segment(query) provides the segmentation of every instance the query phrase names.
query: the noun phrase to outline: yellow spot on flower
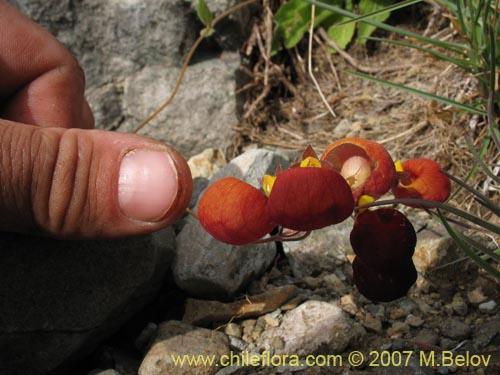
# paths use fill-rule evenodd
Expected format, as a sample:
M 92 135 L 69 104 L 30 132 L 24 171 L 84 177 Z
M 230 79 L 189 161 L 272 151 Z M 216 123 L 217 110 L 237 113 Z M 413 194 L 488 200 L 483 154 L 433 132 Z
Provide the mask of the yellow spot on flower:
M 272 188 L 277 177 L 270 175 L 265 174 L 263 178 L 263 190 L 266 196 L 270 197 L 269 196 L 272 190 Z
M 308 157 L 300 162 L 300 167 L 315 167 L 320 168 L 322 167 L 321 162 L 317 159 L 313 157 Z
M 363 205 L 373 203 L 375 200 L 376 199 L 371 196 L 367 195 L 361 195 L 358 200 L 358 206 L 362 206 Z M 361 212 L 365 210 L 366 209 L 360 209 Z
M 398 160 L 394 163 L 395 165 L 396 172 L 404 172 L 403 165 L 401 161 L 399 160 Z

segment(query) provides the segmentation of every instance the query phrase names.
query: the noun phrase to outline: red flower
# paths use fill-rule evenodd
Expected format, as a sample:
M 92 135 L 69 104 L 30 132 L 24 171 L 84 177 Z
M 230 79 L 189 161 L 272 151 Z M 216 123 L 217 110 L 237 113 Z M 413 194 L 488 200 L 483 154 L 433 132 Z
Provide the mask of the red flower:
M 449 178 L 441 172 L 441 168 L 435 161 L 428 159 L 421 158 L 406 161 L 403 163 L 396 163 L 398 174 L 398 183 L 393 187 L 392 192 L 396 198 L 415 198 L 443 202 L 449 197 L 451 188 Z
M 396 177 L 396 173 L 393 160 L 384 147 L 377 143 L 366 139 L 358 138 L 347 138 L 335 142 L 329 145 L 322 155 L 321 159 L 329 162 L 333 167 L 337 171 L 345 178 L 351 187 L 353 196 L 356 201 L 363 195 L 368 195 L 372 197 L 377 198 L 389 191 L 394 184 Z
M 393 269 L 382 271 L 375 268 L 366 263 L 358 256 L 356 256 L 353 263 L 353 274 L 354 282 L 360 293 L 369 299 L 375 302 L 388 302 L 405 296 L 412 285 L 416 282 L 417 274 L 415 267 L 411 259 L 397 263 Z
M 272 231 L 276 224 L 270 220 L 266 209 L 267 197 L 260 191 L 247 183 L 232 177 L 229 177 L 219 180 L 207 188 L 200 200 L 198 207 L 198 217 L 200 222 L 207 232 L 217 239 L 228 244 L 238 245 L 242 245 L 254 242 L 260 239 L 265 235 Z
M 404 296 L 416 280 L 417 274 L 412 259 L 416 243 L 416 234 L 412 225 L 404 215 L 395 209 L 383 208 L 372 211 L 368 210 L 364 211 L 357 216 L 350 237 L 351 244 L 356 255 L 353 265 L 353 271 L 354 281 L 361 294 L 374 301 L 390 301 Z
M 330 165 L 322 163 L 318 160 L 312 148 L 308 147 L 304 153 L 302 162 L 283 172 L 279 172 L 276 177 L 264 176 L 264 191 L 269 194 L 267 208 L 270 219 L 286 228 L 299 231 L 307 231 L 318 229 L 344 221 L 353 212 L 354 203 L 350 187 L 342 176 L 333 169 Z
M 400 212 L 391 208 L 383 208 L 372 211 L 368 210 L 364 211 L 356 216 L 354 226 L 349 238 L 353 249 L 356 255 L 362 258 L 365 263 L 380 270 L 390 269 L 398 266 L 398 261 L 411 259 L 416 245 L 416 233 L 410 221 Z

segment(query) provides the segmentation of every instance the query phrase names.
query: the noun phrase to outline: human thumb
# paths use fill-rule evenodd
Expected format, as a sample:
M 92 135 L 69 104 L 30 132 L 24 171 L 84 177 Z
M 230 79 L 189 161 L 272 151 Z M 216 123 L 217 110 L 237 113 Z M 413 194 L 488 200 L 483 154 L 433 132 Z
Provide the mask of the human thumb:
M 186 210 L 192 191 L 192 181 L 188 166 L 180 154 L 171 148 L 157 141 L 136 135 L 98 130 L 69 129 L 36 127 L 0 119 L 0 231 L 10 231 L 26 233 L 39 233 L 62 238 L 97 238 L 123 236 L 151 232 L 161 229 L 176 220 Z

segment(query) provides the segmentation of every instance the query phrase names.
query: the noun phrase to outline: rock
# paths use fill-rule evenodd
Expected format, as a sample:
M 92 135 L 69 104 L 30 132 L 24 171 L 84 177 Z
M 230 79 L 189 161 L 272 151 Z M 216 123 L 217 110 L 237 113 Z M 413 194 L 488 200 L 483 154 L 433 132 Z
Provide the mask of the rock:
M 176 375 L 193 374 L 208 375 L 215 374 L 218 370 L 217 363 L 221 356 L 230 354 L 228 337 L 223 333 L 202 328 L 198 328 L 178 321 L 169 321 L 160 324 L 157 336 L 153 344 L 146 355 L 139 369 L 139 375 L 150 375 L 171 374 Z M 185 355 L 198 356 L 207 356 L 204 358 L 214 358 L 214 365 L 186 365 L 182 366 L 174 363 L 174 357 L 177 356 L 181 357 Z
M 472 331 L 470 326 L 455 318 L 449 318 L 441 322 L 440 327 L 441 334 L 448 338 L 459 340 L 465 339 L 469 337 Z
M 214 173 L 227 164 L 226 159 L 222 150 L 218 149 L 211 149 L 206 149 L 199 154 L 192 156 L 188 161 L 188 163 L 191 173 L 193 179 L 200 177 L 208 179 L 212 177 Z
M 342 296 L 340 300 L 340 307 L 345 311 L 351 315 L 356 315 L 359 311 L 359 309 L 351 294 L 347 294 L 347 295 Z
M 380 319 L 370 314 L 366 314 L 361 320 L 361 324 L 369 331 L 377 333 L 382 333 L 382 323 Z
M 491 343 L 494 338 L 500 335 L 500 319 L 494 319 L 491 321 L 481 325 L 478 329 L 474 330 L 474 347 L 478 350 L 482 350 Z
M 47 0 L 10 0 L 19 8 L 54 34 L 74 55 L 80 63 L 86 75 L 86 96 L 94 114 L 96 126 L 103 129 L 118 129 L 122 131 L 132 131 L 170 96 L 186 54 L 203 26 L 185 0 L 151 0 L 147 2 L 86 0 L 82 2 Z M 248 35 L 253 6 L 242 9 L 220 23 L 214 36 L 220 47 L 211 42 L 206 43 L 204 53 L 196 55 L 197 63 L 189 66 L 183 83 L 174 101 L 159 117 L 143 129 L 141 133 L 170 143 L 188 157 L 215 145 L 225 150 L 230 145 L 234 127 L 237 123 L 236 73 L 239 69 L 240 61 L 238 52 L 221 52 L 220 46 L 237 51 Z M 239 0 L 224 1 L 215 0 L 209 4 L 219 11 L 234 4 Z
M 147 345 L 156 334 L 158 328 L 157 324 L 153 323 L 154 322 L 149 322 L 140 333 L 139 335 L 134 342 L 134 347 L 140 351 L 143 352 Z
M 493 300 L 489 300 L 489 301 L 479 304 L 478 309 L 483 313 L 491 314 L 495 312 L 497 308 L 497 303 Z
M 194 296 L 221 298 L 228 298 L 244 288 L 251 280 L 256 278 L 266 270 L 275 258 L 276 250 L 274 243 L 254 244 L 243 246 L 234 246 L 223 243 L 215 239 L 204 230 L 198 221 L 190 216 L 177 238 L 177 248 L 173 271 L 177 285 Z M 212 178 L 211 183 L 227 176 L 233 176 L 241 179 L 256 187 L 260 187 L 259 179 L 267 173 L 273 173 L 278 165 L 286 166 L 289 161 L 278 153 L 260 149 L 250 150 L 239 156 L 217 172 Z
M 169 268 L 173 252 L 174 234 L 170 228 L 152 235 L 147 235 L 118 240 L 80 241 L 66 241 L 4 233 L 0 235 L 0 314 L 0 373 L 5 374 L 46 374 L 57 368 L 62 371 L 70 362 L 86 355 L 96 347 L 98 342 L 111 335 L 129 318 L 153 298 L 160 287 Z
M 439 340 L 439 335 L 435 332 L 429 329 L 424 328 L 418 332 L 413 340 L 417 343 L 421 343 L 434 346 L 438 344 Z
M 119 372 L 114 369 L 109 369 L 107 370 L 95 370 L 91 371 L 88 375 L 121 375 Z
M 411 327 L 418 327 L 422 326 L 425 322 L 426 321 L 419 316 L 418 316 L 411 314 L 410 314 L 406 317 L 405 322 L 405 323 L 409 325 Z
M 226 335 L 235 337 L 240 338 L 242 337 L 242 330 L 240 325 L 233 323 L 228 323 L 224 328 L 224 332 Z
M 387 334 L 390 336 L 399 335 L 409 332 L 409 328 L 408 324 L 398 321 L 397 321 L 392 324 L 392 326 L 387 330 Z
M 456 258 L 456 253 L 453 246 L 453 241 L 451 238 L 438 235 L 429 230 L 424 230 L 417 235 L 417 243 L 413 257 L 413 260 L 416 268 L 419 273 L 425 273 L 426 271 L 453 260 Z
M 215 322 L 226 322 L 236 318 L 241 319 L 260 316 L 277 309 L 283 304 L 295 296 L 297 292 L 297 288 L 292 285 L 273 288 L 261 294 L 253 296 L 231 303 L 224 303 L 216 301 L 198 300 L 190 298 L 186 300 L 185 312 L 183 317 L 183 321 L 191 324 L 205 324 Z
M 471 291 L 467 292 L 467 297 L 470 303 L 473 304 L 479 304 L 485 301 L 486 301 L 487 298 L 483 293 L 482 289 L 479 287 L 477 288 L 476 288 Z
M 238 124 L 236 101 L 234 93 L 236 89 L 235 73 L 240 67 L 239 53 L 226 53 L 222 57 L 209 59 L 190 66 L 186 73 L 183 83 L 175 98 L 165 111 L 159 114 L 157 118 L 145 127 L 140 133 L 169 143 L 186 156 L 193 156 L 214 145 L 222 149 L 224 153 L 232 143 L 235 132 L 231 129 Z M 170 68 L 166 69 L 164 65 L 147 65 L 137 72 L 126 77 L 123 86 L 123 102 L 125 119 L 120 126 L 120 130 L 131 131 L 163 103 L 169 97 L 180 73 L 180 68 Z
M 306 239 L 300 241 L 283 243 L 283 248 L 289 260 L 293 273 L 297 277 L 316 276 L 323 272 L 333 273 L 338 266 L 346 262 L 346 255 L 352 252 L 349 240 L 349 236 L 352 229 L 352 220 L 347 220 L 342 223 L 313 231 Z
M 302 356 L 324 350 L 331 354 L 342 352 L 352 343 L 364 334 L 364 329 L 358 324 L 346 316 L 336 304 L 325 302 L 310 300 L 285 314 L 279 327 L 271 328 L 263 332 L 256 342 L 258 348 L 271 351 L 278 354 L 294 354 Z M 274 344 L 278 339 L 283 344 L 276 348 Z
M 464 300 L 460 299 L 454 299 L 451 304 L 452 310 L 458 315 L 463 316 L 467 315 L 468 311 L 468 307 L 466 302 Z

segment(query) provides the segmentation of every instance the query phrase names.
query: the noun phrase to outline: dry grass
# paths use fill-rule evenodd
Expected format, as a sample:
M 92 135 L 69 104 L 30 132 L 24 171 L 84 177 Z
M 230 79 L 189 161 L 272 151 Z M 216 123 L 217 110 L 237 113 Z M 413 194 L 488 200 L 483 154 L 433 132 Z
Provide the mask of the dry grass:
M 240 90 L 246 97 L 242 119 L 237 129 L 239 134 L 236 145 L 241 149 L 250 144 L 302 150 L 310 143 L 319 153 L 334 140 L 350 136 L 364 137 L 383 143 L 395 158 L 404 160 L 409 158 L 426 157 L 438 161 L 446 170 L 462 178 L 468 174 L 473 165 L 473 158 L 465 142 L 465 136 L 471 136 L 478 148 L 486 132 L 485 121 L 477 116 L 465 114 L 436 102 L 351 76 L 342 70 L 363 70 L 377 77 L 470 104 L 479 94 L 475 79 L 455 66 L 414 50 L 387 44 L 379 44 L 370 48 L 357 46 L 348 50 L 348 55 L 330 54 L 326 41 L 317 35 L 314 39 L 313 58 L 314 74 L 336 117 L 329 112 L 307 72 L 307 48 L 303 45 L 272 59 L 269 55 L 272 13 L 268 2 L 264 2 L 263 16 L 259 24 L 255 25 L 253 33 L 245 49 L 248 55 L 254 57 L 256 63 L 245 70 L 251 82 Z M 468 194 L 460 194 L 454 199 L 463 207 L 473 211 L 478 209 Z M 484 185 L 485 177 L 478 173 L 474 176 L 473 185 L 480 186 Z M 453 37 L 451 29 L 443 28 L 437 32 L 445 37 Z M 491 150 L 486 161 L 498 160 L 498 156 Z

